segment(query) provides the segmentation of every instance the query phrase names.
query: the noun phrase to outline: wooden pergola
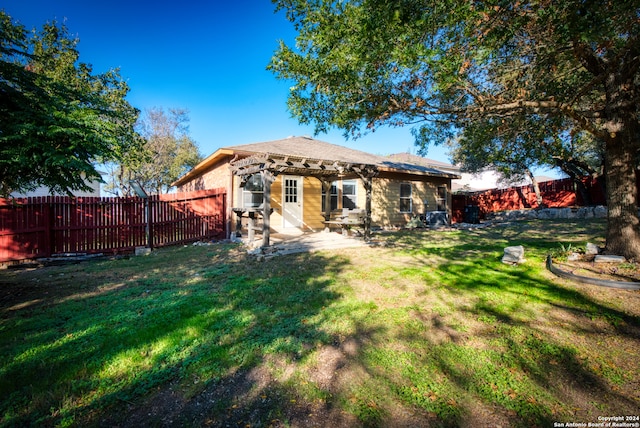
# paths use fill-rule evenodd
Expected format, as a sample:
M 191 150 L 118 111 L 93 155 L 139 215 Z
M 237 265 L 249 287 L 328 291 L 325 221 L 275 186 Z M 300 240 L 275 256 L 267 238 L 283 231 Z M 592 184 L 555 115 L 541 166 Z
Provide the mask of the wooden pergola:
M 279 174 L 295 175 L 316 178 L 321 182 L 323 192 L 329 196 L 332 183 L 340 178 L 357 178 L 361 179 L 366 192 L 364 227 L 364 240 L 369 240 L 371 236 L 371 220 L 372 188 L 373 178 L 379 173 L 376 165 L 370 164 L 307 158 L 298 156 L 264 153 L 259 153 L 240 159 L 236 156 L 230 163 L 230 167 L 233 174 L 240 177 L 244 185 L 249 176 L 260 173 L 262 179 L 263 187 L 263 202 L 261 211 L 263 216 L 263 247 L 268 247 L 270 243 L 271 186 Z M 330 221 L 331 213 L 330 203 L 325 203 L 324 221 Z

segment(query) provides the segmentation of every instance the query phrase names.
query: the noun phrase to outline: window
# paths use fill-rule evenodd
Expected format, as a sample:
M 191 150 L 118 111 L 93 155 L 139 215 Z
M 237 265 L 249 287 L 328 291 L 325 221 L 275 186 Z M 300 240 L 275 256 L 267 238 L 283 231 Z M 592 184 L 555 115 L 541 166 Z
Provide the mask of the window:
M 447 190 L 446 186 L 438 186 L 437 191 L 437 196 L 436 201 L 437 211 L 447 211 Z
M 246 180 L 245 185 L 242 190 L 243 200 L 243 208 L 252 208 L 259 207 L 263 202 L 263 185 L 262 178 L 260 174 L 253 174 Z
M 332 183 L 330 194 L 330 199 L 331 205 L 330 207 L 331 211 L 337 210 L 345 208 L 350 209 L 354 209 L 358 208 L 357 203 L 357 180 L 345 180 L 343 181 L 337 181 Z M 326 198 L 325 192 L 323 190 L 322 197 L 323 212 L 325 210 Z M 338 201 L 341 201 L 341 206 L 339 205 Z
M 342 182 L 342 196 L 343 208 L 353 209 L 357 209 L 357 197 L 356 193 L 357 185 L 356 180 L 346 180 Z
M 400 212 L 405 213 L 412 213 L 412 187 L 410 183 L 400 183 Z
M 331 211 L 339 209 L 338 208 L 338 193 L 337 182 L 333 182 L 331 186 L 330 193 L 330 200 L 331 204 L 330 209 Z M 322 202 L 323 212 L 325 211 L 326 203 L 326 194 L 323 190 L 322 195 Z

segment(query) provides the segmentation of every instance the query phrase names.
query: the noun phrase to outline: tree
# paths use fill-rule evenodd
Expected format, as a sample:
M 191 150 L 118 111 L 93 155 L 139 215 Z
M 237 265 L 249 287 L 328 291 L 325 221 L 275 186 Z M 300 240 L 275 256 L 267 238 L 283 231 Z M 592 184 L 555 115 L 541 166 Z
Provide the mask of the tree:
M 295 81 L 288 99 L 289 109 L 303 123 L 315 123 L 317 133 L 337 126 L 353 137 L 383 125 L 397 126 L 412 125 L 417 144 L 423 146 L 441 143 L 487 120 L 503 120 L 525 132 L 542 122 L 554 125 L 544 130 L 548 141 L 561 140 L 563 136 L 587 133 L 602 147 L 608 204 L 607 251 L 640 260 L 640 221 L 637 214 L 636 164 L 640 143 L 638 108 L 640 53 L 640 6 L 637 0 L 524 0 L 513 2 L 490 0 L 485 2 L 462 0 L 365 0 L 350 2 L 318 2 L 307 0 L 276 0 L 277 7 L 284 9 L 298 32 L 296 49 L 282 43 L 268 66 L 278 77 Z M 566 153 L 551 155 L 561 159 Z
M 128 195 L 132 193 L 129 182 L 135 179 L 149 192 L 158 194 L 168 192 L 172 183 L 202 160 L 196 142 L 191 139 L 188 134 L 188 111 L 181 109 L 169 109 L 168 114 L 162 108 L 154 108 L 146 111 L 137 124 L 137 128 L 144 139 L 143 149 L 134 156 L 129 156 L 120 163 L 108 165 L 110 178 L 105 190 L 118 194 Z
M 584 177 L 589 175 L 596 176 L 601 169 L 603 159 L 600 146 L 584 132 L 570 133 L 549 133 L 548 129 L 562 129 L 562 125 L 556 122 L 564 119 L 556 117 L 546 118 L 538 116 L 530 117 L 510 117 L 509 119 L 489 117 L 484 120 L 471 123 L 464 128 L 461 137 L 449 142 L 453 162 L 461 164 L 465 172 L 478 172 L 487 168 L 494 168 L 507 182 L 520 181 L 527 177 L 531 182 L 535 190 L 538 207 L 543 207 L 542 198 L 538 184 L 531 169 L 543 166 L 556 166 L 572 178 L 586 203 L 590 201 L 589 193 L 583 181 Z M 519 123 L 519 120 L 528 120 L 527 124 Z
M 452 162 L 463 165 L 462 171 L 476 173 L 489 168 L 494 169 L 503 181 L 510 183 L 521 182 L 527 177 L 532 183 L 536 197 L 538 207 L 543 207 L 542 197 L 538 183 L 532 170 L 546 163 L 544 149 L 546 145 L 540 132 L 527 133 L 515 132 L 519 127 L 502 119 L 489 119 L 484 121 L 471 124 L 465 128 L 460 138 L 450 142 Z M 532 144 L 528 141 L 536 141 L 540 144 Z
M 7 196 L 10 192 L 31 190 L 41 185 L 49 187 L 52 191 L 70 193 L 74 190 L 86 190 L 88 181 L 102 180 L 95 167 L 97 162 L 118 158 L 137 149 L 140 140 L 133 128 L 139 112 L 124 99 L 129 90 L 116 69 L 102 74 L 93 74 L 91 65 L 79 62 L 78 40 L 70 37 L 65 26 L 54 22 L 45 24 L 40 31 L 27 32 L 22 24 L 16 23 L 4 11 L 0 11 L 0 195 Z

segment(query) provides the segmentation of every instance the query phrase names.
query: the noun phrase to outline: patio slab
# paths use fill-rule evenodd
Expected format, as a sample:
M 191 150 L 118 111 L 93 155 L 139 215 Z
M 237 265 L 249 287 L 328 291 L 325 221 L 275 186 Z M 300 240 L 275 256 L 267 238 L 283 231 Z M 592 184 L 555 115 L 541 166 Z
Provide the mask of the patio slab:
M 339 233 L 331 232 L 323 232 L 301 233 L 292 232 L 290 233 L 279 233 L 271 235 L 272 245 L 266 249 L 259 248 L 262 239 L 254 241 L 256 247 L 255 254 L 276 255 L 280 255 L 327 250 L 350 248 L 367 247 L 368 245 L 362 238 L 353 236 L 345 236 Z

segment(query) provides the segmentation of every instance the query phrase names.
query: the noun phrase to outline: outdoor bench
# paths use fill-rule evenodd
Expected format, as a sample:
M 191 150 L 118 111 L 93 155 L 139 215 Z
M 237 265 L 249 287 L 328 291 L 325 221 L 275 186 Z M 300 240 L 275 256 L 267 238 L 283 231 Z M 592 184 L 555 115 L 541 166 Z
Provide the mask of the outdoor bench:
M 337 217 L 335 220 L 331 220 L 323 221 L 326 227 L 326 228 L 330 230 L 332 226 L 339 226 L 343 234 L 347 234 L 351 227 L 358 226 L 364 227 L 365 219 L 366 214 L 364 210 L 356 209 L 351 210 L 347 209 L 344 209 L 342 215 Z

